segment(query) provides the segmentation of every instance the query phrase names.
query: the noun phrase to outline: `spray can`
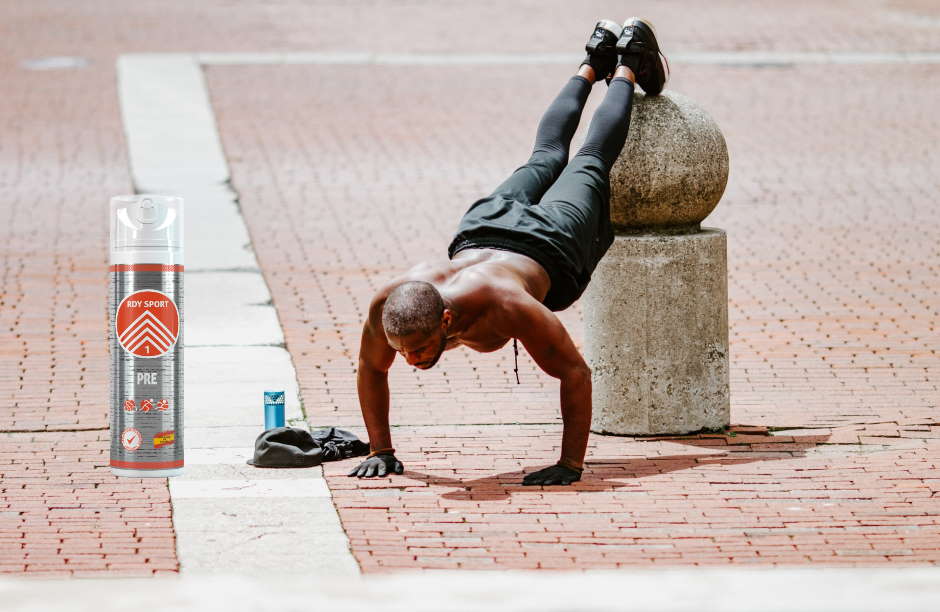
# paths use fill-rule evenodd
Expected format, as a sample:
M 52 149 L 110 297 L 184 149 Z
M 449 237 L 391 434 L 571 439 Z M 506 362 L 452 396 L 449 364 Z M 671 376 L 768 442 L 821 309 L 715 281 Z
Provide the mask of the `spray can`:
M 183 202 L 179 197 L 155 195 L 114 196 L 110 203 L 110 242 L 109 325 L 111 363 L 110 414 L 111 445 L 110 464 L 113 474 L 135 477 L 164 477 L 182 474 L 183 468 Z

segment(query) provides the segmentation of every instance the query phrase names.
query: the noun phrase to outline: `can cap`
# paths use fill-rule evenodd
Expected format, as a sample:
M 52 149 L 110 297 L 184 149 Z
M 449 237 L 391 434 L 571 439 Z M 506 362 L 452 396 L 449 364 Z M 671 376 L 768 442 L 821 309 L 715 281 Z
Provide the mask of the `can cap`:
M 140 194 L 138 195 L 125 195 L 112 197 L 110 202 L 111 222 L 111 251 L 132 248 L 156 248 L 183 249 L 182 223 L 183 199 L 179 197 L 153 194 Z

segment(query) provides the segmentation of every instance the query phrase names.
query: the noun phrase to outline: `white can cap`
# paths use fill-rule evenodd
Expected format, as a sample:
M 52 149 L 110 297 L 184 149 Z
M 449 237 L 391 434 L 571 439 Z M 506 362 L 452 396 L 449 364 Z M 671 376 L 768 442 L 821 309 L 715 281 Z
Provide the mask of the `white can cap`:
M 110 245 L 112 253 L 123 250 L 156 249 L 164 249 L 182 252 L 183 246 L 183 199 L 179 197 L 153 194 L 142 194 L 138 195 L 125 195 L 112 197 L 110 201 Z

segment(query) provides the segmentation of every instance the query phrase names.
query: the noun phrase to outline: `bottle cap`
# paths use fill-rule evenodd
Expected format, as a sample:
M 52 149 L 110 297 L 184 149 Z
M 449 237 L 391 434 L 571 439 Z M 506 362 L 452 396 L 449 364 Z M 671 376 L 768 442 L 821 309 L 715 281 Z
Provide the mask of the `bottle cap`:
M 127 249 L 156 248 L 160 249 L 183 250 L 182 223 L 183 201 L 181 197 L 150 194 L 126 195 L 112 197 L 110 202 L 111 222 L 111 251 Z

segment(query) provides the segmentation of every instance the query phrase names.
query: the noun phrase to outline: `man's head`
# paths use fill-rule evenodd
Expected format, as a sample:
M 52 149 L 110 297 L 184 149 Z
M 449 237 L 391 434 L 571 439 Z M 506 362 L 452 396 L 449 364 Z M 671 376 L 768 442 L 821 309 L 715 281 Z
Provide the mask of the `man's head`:
M 453 314 L 445 305 L 440 294 L 432 284 L 422 281 L 409 281 L 399 285 L 390 292 L 384 303 L 382 314 L 382 322 L 389 345 L 404 356 L 409 364 L 422 369 L 427 369 L 435 365 L 443 352 L 446 344 L 446 332 L 452 321 Z

